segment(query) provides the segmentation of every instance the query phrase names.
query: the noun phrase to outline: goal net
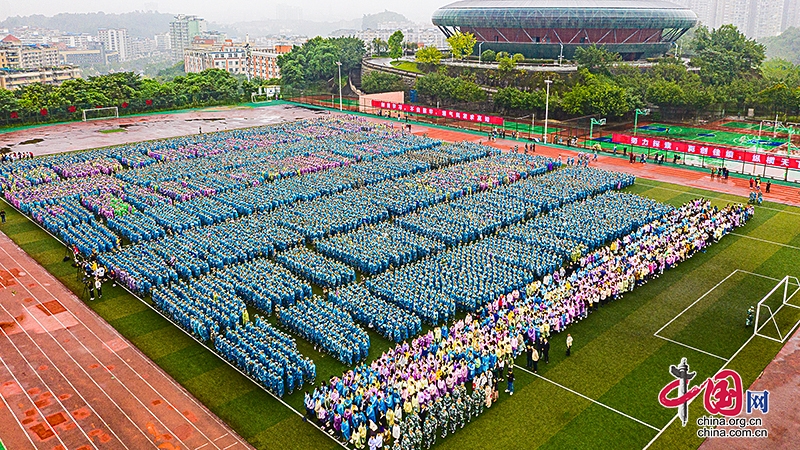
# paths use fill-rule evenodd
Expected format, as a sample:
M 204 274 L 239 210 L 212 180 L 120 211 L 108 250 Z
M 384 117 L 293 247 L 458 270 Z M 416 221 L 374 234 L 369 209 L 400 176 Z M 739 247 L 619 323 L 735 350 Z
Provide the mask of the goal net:
M 83 121 L 117 118 L 119 117 L 118 112 L 118 107 L 103 107 L 99 108 L 82 109 Z
M 759 301 L 755 309 L 754 334 L 770 340 L 782 343 L 788 339 L 800 323 L 800 307 L 795 296 L 800 289 L 800 283 L 796 277 L 786 276 L 763 298 Z

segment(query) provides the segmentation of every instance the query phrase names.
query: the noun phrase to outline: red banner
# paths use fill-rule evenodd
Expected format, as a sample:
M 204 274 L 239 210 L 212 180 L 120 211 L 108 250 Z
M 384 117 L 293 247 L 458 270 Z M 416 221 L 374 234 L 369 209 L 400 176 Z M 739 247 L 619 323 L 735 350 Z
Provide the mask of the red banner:
M 372 107 L 410 113 L 414 113 L 454 119 L 494 125 L 503 125 L 505 120 L 501 117 L 457 111 L 447 110 L 407 104 L 403 103 L 394 103 L 377 100 L 372 100 Z
M 667 140 L 654 136 L 635 136 L 612 133 L 612 143 L 633 145 L 655 149 L 716 158 L 720 158 L 757 164 L 794 169 L 800 169 L 800 158 L 792 158 L 785 155 L 776 155 L 765 153 L 761 153 L 697 143 Z

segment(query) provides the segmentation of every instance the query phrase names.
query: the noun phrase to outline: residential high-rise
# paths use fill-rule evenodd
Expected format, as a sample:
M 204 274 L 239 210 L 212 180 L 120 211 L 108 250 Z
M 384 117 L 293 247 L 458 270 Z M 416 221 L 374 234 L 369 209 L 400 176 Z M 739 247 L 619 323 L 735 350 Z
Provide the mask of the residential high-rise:
M 126 29 L 122 28 L 123 29 L 102 29 L 98 30 L 98 38 L 107 53 L 116 52 L 119 56 L 119 61 L 125 61 L 131 58 L 131 51 L 130 40 Z
M 790 27 L 800 27 L 800 0 L 785 0 L 784 5 L 783 17 L 782 26 L 782 31 Z
M 694 11 L 702 23 L 712 28 L 717 28 L 722 25 L 732 24 L 749 37 L 758 38 L 777 35 L 790 26 L 800 26 L 800 13 L 798 5 L 800 0 L 672 0 L 682 6 L 686 6 Z
M 175 20 L 170 23 L 170 37 L 172 58 L 177 61 L 184 59 L 184 50 L 190 47 L 194 37 L 202 34 L 207 31 L 207 24 L 205 20 L 196 16 L 179 14 L 175 16 Z
M 58 48 L 54 46 L 46 45 L 30 45 L 24 44 L 18 39 L 11 35 L 9 35 L 0 41 L 0 51 L 4 53 L 5 65 L 11 68 L 30 69 L 34 69 L 57 66 L 61 63 Z

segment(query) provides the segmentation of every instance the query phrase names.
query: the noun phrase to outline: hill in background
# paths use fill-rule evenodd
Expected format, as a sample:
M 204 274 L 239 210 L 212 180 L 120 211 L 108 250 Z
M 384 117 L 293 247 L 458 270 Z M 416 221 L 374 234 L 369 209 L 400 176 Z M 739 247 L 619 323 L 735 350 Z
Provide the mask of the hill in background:
M 0 27 L 10 29 L 15 27 L 30 26 L 58 30 L 64 32 L 85 33 L 96 34 L 99 28 L 126 28 L 130 36 L 139 37 L 152 37 L 156 34 L 167 32 L 174 15 L 167 13 L 134 11 L 129 13 L 115 14 L 107 14 L 102 12 L 94 13 L 61 13 L 50 17 L 42 15 L 20 16 L 10 17 L 0 23 Z
M 795 64 L 800 64 L 800 28 L 790 27 L 778 36 L 770 37 L 759 39 L 759 42 L 765 45 L 766 49 L 766 55 L 768 59 L 777 58 L 785 59 Z

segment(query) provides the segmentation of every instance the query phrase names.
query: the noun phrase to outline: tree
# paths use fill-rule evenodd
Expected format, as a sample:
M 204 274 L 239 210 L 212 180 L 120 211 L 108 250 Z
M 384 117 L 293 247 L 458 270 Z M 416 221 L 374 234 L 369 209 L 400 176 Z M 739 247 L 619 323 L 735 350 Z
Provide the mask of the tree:
M 462 59 L 466 56 L 472 53 L 477 42 L 477 40 L 472 33 L 464 33 L 458 32 L 447 38 L 447 42 L 451 50 L 451 52 L 454 58 Z
M 539 109 L 543 109 L 545 105 L 545 93 L 542 89 L 531 92 L 525 92 L 514 87 L 500 88 L 493 96 L 493 100 L 496 107 L 507 110 L 516 110 L 529 111 Z
M 389 51 L 389 55 L 393 60 L 397 60 L 401 57 L 403 53 L 403 49 L 402 44 L 404 40 L 404 34 L 400 30 L 396 30 L 389 38 L 388 41 Z
M 366 52 L 365 43 L 357 38 L 351 37 L 329 38 L 316 37 L 307 41 L 301 46 L 295 46 L 291 52 L 279 56 L 278 61 L 284 85 L 302 87 L 310 83 L 325 81 L 337 76 L 337 62 L 342 62 L 342 73 L 345 74 L 351 70 L 360 67 L 361 60 Z
M 621 60 L 619 53 L 610 52 L 604 47 L 599 47 L 594 44 L 587 47 L 577 47 L 573 58 L 577 64 L 579 69 L 584 68 L 595 74 L 608 74 L 610 67 Z
M 371 45 L 372 50 L 374 54 L 382 55 L 388 52 L 388 43 L 378 37 L 377 37 L 372 40 Z
M 11 91 L 3 89 L 0 89 L 0 118 L 4 119 L 8 117 L 11 112 L 17 111 L 20 107 L 19 103 L 17 99 Z
M 512 71 L 516 68 L 517 63 L 512 57 L 503 56 L 498 59 L 498 70 L 502 73 L 508 73 Z
M 480 86 L 471 79 L 456 77 L 449 77 L 440 73 L 433 73 L 417 78 L 416 88 L 420 94 L 428 96 L 435 100 L 449 100 L 459 102 L 476 102 L 486 100 L 486 94 Z
M 402 82 L 400 76 L 389 73 L 377 71 L 373 71 L 363 75 L 361 82 L 361 87 L 363 91 L 369 94 L 386 92 L 405 91 L 405 86 Z
M 519 53 L 517 53 L 512 56 L 512 60 L 516 63 L 518 63 L 523 62 L 525 58 L 523 54 Z
M 436 65 L 440 64 L 443 54 L 436 48 L 431 46 L 427 46 L 417 51 L 415 58 L 418 63 L 423 64 L 427 64 Z
M 592 74 L 587 68 L 579 69 L 579 74 L 582 79 L 569 91 L 563 94 L 561 101 L 562 108 L 568 113 L 581 115 L 598 114 L 605 116 L 618 117 L 630 111 L 637 106 L 634 99 L 627 90 L 615 84 L 606 77 Z
M 480 60 L 483 62 L 491 62 L 495 61 L 496 56 L 496 52 L 492 50 L 489 49 L 489 50 L 482 51 L 484 52 L 480 55 Z
M 714 85 L 720 85 L 729 83 L 734 79 L 740 76 L 754 76 L 765 57 L 765 47 L 754 40 L 748 38 L 733 25 L 723 25 L 717 29 L 709 31 L 708 27 L 702 26 L 697 29 L 691 45 L 696 55 L 691 59 L 692 65 L 700 68 L 700 75 L 704 82 Z

